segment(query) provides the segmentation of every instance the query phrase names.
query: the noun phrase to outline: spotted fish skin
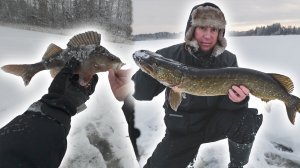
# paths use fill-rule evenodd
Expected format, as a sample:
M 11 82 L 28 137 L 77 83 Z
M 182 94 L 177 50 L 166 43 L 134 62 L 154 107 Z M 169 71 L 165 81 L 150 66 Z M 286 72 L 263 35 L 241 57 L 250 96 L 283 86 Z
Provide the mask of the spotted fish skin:
M 6 65 L 0 68 L 6 72 L 22 77 L 24 82 L 25 86 L 28 85 L 32 77 L 37 73 L 43 70 L 50 70 L 51 76 L 55 77 L 56 75 L 72 57 L 80 62 L 80 67 L 73 73 L 79 74 L 79 80 L 80 84 L 84 86 L 88 84 L 92 78 L 93 75 L 99 72 L 103 72 L 112 69 L 120 69 L 124 64 L 118 57 L 112 54 L 104 47 L 100 45 L 101 35 L 96 32 L 90 31 L 84 33 L 78 34 L 71 38 L 67 45 L 67 49 L 63 49 L 52 43 L 48 47 L 40 62 L 32 64 L 24 64 Z
M 182 97 L 181 93 L 186 93 L 198 96 L 208 96 L 227 95 L 230 88 L 234 85 L 244 85 L 249 89 L 251 94 L 266 102 L 277 99 L 283 101 L 285 104 L 289 120 L 294 125 L 296 113 L 300 111 L 300 99 L 294 95 L 290 94 L 294 88 L 293 83 L 289 77 L 283 75 L 271 73 L 266 73 L 251 69 L 233 67 L 214 69 L 200 69 L 182 64 L 176 61 L 164 57 L 156 53 L 145 50 L 140 50 L 133 53 L 133 58 L 142 71 L 148 74 L 166 86 L 169 87 L 177 86 L 178 88 L 177 92 L 171 90 L 168 101 L 172 108 L 176 111 L 181 102 Z

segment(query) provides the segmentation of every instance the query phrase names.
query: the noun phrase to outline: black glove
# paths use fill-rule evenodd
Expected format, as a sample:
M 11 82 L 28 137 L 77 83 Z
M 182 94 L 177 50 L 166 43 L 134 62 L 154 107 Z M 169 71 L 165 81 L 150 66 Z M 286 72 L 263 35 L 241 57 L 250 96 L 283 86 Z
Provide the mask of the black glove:
M 56 76 L 53 80 L 48 90 L 48 94 L 44 95 L 41 100 L 43 102 L 50 106 L 61 109 L 68 113 L 68 114 L 72 116 L 76 114 L 77 110 L 75 109 L 79 106 L 83 104 L 88 100 L 90 95 L 94 92 L 96 84 L 97 84 L 98 80 L 98 76 L 95 74 L 89 84 L 89 85 L 84 87 L 80 85 L 78 81 L 79 79 L 79 75 L 77 74 L 73 74 L 73 71 L 78 68 L 80 63 L 75 59 L 71 59 L 65 66 Z

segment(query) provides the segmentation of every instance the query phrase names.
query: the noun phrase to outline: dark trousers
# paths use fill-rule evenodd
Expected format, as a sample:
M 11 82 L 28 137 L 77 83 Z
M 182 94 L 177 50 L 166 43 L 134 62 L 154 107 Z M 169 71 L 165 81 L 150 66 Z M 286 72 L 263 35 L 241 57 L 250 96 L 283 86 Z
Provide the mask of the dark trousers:
M 257 115 L 257 109 L 246 109 L 241 111 L 221 111 L 217 112 L 208 119 L 206 126 L 197 132 L 184 134 L 181 134 L 170 131 L 167 128 L 165 136 L 162 140 L 157 146 L 151 157 L 148 160 L 144 168 L 164 168 L 168 167 L 177 168 L 184 168 L 190 164 L 196 156 L 199 148 L 201 144 L 205 143 L 212 142 L 226 138 L 228 138 L 235 142 L 242 144 L 249 143 L 253 142 L 256 134 L 262 122 L 262 115 Z

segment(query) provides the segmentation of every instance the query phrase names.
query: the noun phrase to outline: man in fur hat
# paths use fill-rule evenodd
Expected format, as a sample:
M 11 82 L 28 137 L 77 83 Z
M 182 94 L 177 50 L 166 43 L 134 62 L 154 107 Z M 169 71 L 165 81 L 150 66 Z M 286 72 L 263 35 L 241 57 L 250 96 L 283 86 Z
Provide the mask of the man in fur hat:
M 164 168 L 168 167 L 177 168 L 183 168 L 189 165 L 196 156 L 199 148 L 201 144 L 228 138 L 228 142 L 230 155 L 230 162 L 228 167 L 233 168 L 242 168 L 248 161 L 253 142 L 256 134 L 262 122 L 262 116 L 257 114 L 257 110 L 248 108 L 249 95 L 249 90 L 243 86 L 232 86 L 227 96 L 215 96 L 211 97 L 197 96 L 187 94 L 178 108 L 177 112 L 173 111 L 166 99 L 164 104 L 165 114 L 164 120 L 166 127 L 166 132 L 165 136 L 157 146 L 152 155 L 146 163 L 145 168 Z M 185 42 L 158 50 L 157 53 L 165 57 L 170 58 L 193 67 L 204 68 L 212 68 L 237 67 L 237 63 L 236 56 L 225 49 L 227 44 L 224 36 L 226 21 L 223 13 L 215 4 L 209 3 L 206 3 L 195 6 L 192 10 L 188 20 L 185 35 Z M 165 89 L 167 96 L 171 90 L 140 70 L 138 70 L 132 78 L 135 84 L 135 92 L 133 96 L 138 100 L 150 100 Z M 172 88 L 176 90 L 176 87 Z

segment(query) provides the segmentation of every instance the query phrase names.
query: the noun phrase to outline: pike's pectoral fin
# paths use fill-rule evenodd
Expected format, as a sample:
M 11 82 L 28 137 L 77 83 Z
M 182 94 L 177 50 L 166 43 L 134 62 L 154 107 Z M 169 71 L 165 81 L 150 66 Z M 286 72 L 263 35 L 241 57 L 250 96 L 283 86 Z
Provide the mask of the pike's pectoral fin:
M 168 100 L 171 107 L 174 111 L 178 111 L 177 110 L 182 100 L 182 93 L 180 92 L 175 92 L 175 91 L 171 89 L 170 91 Z
M 63 50 L 58 46 L 52 43 L 48 46 L 48 47 L 42 58 L 42 60 L 47 60 L 52 57 L 62 52 Z

